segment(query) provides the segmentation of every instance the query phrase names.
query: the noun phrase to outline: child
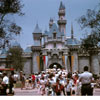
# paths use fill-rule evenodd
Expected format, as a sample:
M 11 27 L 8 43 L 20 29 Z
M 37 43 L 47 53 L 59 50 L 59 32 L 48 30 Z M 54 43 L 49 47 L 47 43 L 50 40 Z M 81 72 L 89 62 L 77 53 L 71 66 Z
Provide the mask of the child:
M 26 89 L 28 89 L 29 85 L 29 81 L 27 77 L 26 82 L 25 86 L 26 84 Z
M 73 84 L 71 89 L 72 91 L 72 95 L 75 95 L 75 86 Z

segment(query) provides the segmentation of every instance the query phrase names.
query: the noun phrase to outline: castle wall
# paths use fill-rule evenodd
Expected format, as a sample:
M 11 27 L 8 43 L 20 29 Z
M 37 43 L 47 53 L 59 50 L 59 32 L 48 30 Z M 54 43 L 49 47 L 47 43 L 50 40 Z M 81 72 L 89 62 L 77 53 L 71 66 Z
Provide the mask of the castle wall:
M 62 49 L 62 43 L 58 43 L 57 46 L 58 49 Z
M 30 60 L 28 57 L 25 63 L 24 62 L 24 66 L 23 70 L 26 75 L 32 74 L 31 73 L 32 61 L 31 57 Z
M 99 63 L 98 56 L 99 55 L 95 54 L 91 56 L 91 69 L 93 74 L 95 74 L 99 75 L 100 71 L 100 67 Z
M 83 72 L 84 70 L 84 66 L 88 66 L 89 68 L 89 72 L 90 70 L 90 66 L 89 57 L 85 56 L 79 56 L 78 63 L 79 67 L 78 70 L 79 72 Z
M 46 44 L 46 49 L 50 49 L 54 48 L 54 45 L 52 44 L 48 44 L 47 46 Z
M 50 44 L 46 45 L 46 49 L 53 49 L 54 48 L 54 44 L 52 43 L 48 43 Z M 62 49 L 63 45 L 62 47 L 62 43 L 56 43 L 56 48 L 58 49 Z

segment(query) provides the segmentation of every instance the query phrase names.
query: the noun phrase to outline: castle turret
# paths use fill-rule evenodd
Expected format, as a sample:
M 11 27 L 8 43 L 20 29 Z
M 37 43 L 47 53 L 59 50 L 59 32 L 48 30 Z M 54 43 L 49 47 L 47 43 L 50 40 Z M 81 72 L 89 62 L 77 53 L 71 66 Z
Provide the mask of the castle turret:
M 37 23 L 34 31 L 33 33 L 34 45 L 35 46 L 41 46 L 41 40 L 42 32 L 39 27 Z
M 73 24 L 71 24 L 71 38 L 73 39 L 74 38 L 73 33 Z
M 53 20 L 54 19 L 50 18 L 49 24 L 49 28 L 50 30 L 53 24 Z
M 65 7 L 61 1 L 58 14 L 59 18 L 58 23 L 59 26 L 59 30 L 62 34 L 64 31 L 65 37 L 66 35 L 66 25 L 65 12 Z

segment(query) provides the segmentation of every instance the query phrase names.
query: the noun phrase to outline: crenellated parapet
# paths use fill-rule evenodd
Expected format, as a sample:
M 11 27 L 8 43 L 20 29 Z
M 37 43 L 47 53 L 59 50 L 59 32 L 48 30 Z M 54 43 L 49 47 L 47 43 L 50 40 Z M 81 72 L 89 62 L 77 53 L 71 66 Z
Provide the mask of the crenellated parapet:
M 31 49 L 33 52 L 36 51 L 41 51 L 41 46 L 32 46 Z
M 32 58 L 32 53 L 28 52 L 30 53 L 27 53 L 23 52 L 22 56 L 25 58 Z

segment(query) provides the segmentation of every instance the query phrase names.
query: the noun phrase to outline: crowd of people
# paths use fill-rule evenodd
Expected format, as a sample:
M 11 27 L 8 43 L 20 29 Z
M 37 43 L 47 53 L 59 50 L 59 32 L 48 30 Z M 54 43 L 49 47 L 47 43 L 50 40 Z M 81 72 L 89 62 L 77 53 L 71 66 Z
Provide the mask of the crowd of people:
M 14 76 L 14 71 L 10 71 L 12 72 L 8 75 L 7 74 L 9 73 L 3 72 L 5 73 L 0 73 L 0 95 L 6 95 L 10 94 L 11 95 L 12 94 L 13 96 L 14 92 L 14 83 L 15 85 L 17 80 L 18 80 L 16 76 L 15 74 Z
M 31 89 L 37 88 L 38 90 L 41 94 L 42 95 L 55 96 L 62 95 L 66 96 L 65 95 L 71 96 L 72 94 L 72 96 L 79 95 L 93 95 L 93 90 L 95 83 L 95 81 L 93 77 L 92 73 L 88 72 L 88 68 L 86 65 L 84 68 L 84 73 L 79 74 L 78 72 L 70 73 L 66 72 L 68 71 L 64 69 L 55 69 L 57 68 L 50 69 L 46 69 L 46 71 L 41 71 L 43 72 L 33 74 L 29 76 L 29 77 L 25 79 L 25 75 L 21 73 L 24 79 L 24 81 L 22 81 L 22 85 L 21 89 L 26 88 L 24 89 L 29 89 L 31 86 Z
M 21 90 L 24 89 L 33 89 L 37 88 L 39 90 L 37 91 L 41 93 L 41 95 L 56 96 L 64 95 L 65 97 L 65 95 L 69 96 L 82 95 L 93 95 L 93 89 L 95 84 L 93 83 L 95 82 L 91 73 L 89 71 L 88 73 L 88 68 L 86 65 L 84 68 L 84 73 L 80 74 L 77 72 L 71 73 L 69 72 L 68 74 L 67 70 L 63 69 L 55 69 L 57 68 L 50 69 L 46 69 L 46 71 L 43 71 L 39 73 L 32 74 L 27 77 L 24 73 L 24 72 L 21 71 L 19 75 L 19 78 L 14 76 L 14 72 L 10 72 L 12 73 L 8 77 L 6 73 L 2 73 L 4 74 L 0 76 L 0 95 L 7 95 L 7 90 L 9 87 L 9 91 L 8 94 L 13 94 L 14 83 L 15 85 L 16 81 L 20 81 L 21 83 Z
M 54 96 L 59 95 L 76 95 L 76 85 L 78 85 L 77 82 L 78 77 L 78 73 L 75 72 L 71 77 L 71 73 L 67 73 L 67 70 L 62 69 L 58 69 L 52 68 L 54 69 L 46 69 L 46 71 L 41 71 L 43 72 L 33 74 L 28 76 L 29 77 L 24 76 L 26 75 L 22 73 L 24 72 L 20 72 L 21 90 L 22 89 L 32 89 L 37 88 L 38 90 L 39 93 L 40 91 L 41 95 L 44 95 Z M 78 93 L 77 94 L 78 96 Z

